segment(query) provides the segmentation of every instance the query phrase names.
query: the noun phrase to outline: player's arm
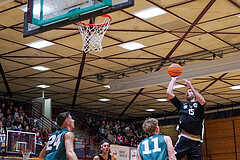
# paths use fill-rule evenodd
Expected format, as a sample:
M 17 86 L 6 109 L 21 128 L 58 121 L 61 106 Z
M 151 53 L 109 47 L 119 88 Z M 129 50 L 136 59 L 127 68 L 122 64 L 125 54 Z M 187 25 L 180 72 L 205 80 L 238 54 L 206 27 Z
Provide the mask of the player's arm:
M 116 160 L 116 159 L 112 154 L 111 156 L 111 160 Z
M 46 150 L 46 146 L 45 146 L 40 153 L 39 156 L 40 159 L 43 160 L 45 157 Z
M 167 145 L 168 159 L 171 160 L 176 160 L 174 149 L 172 145 L 172 141 L 170 137 L 168 136 L 164 136 L 164 139 Z
M 64 134 L 64 142 L 66 150 L 66 154 L 69 160 L 78 160 L 76 153 L 74 152 L 74 148 L 73 144 L 74 140 L 74 134 L 72 132 L 68 132 Z
M 170 99 L 174 98 L 175 94 L 174 96 L 173 89 L 175 84 L 179 76 L 175 77 L 171 77 L 171 80 L 168 86 L 166 94 L 167 94 L 168 99 Z
M 137 152 L 138 160 L 142 160 L 142 158 L 139 152 L 139 146 L 138 144 Z
M 100 160 L 98 156 L 96 156 L 92 159 L 95 160 Z
M 184 80 L 186 85 L 191 89 L 195 96 L 198 102 L 202 105 L 204 105 L 206 102 L 202 95 L 192 86 L 191 82 L 185 79 Z

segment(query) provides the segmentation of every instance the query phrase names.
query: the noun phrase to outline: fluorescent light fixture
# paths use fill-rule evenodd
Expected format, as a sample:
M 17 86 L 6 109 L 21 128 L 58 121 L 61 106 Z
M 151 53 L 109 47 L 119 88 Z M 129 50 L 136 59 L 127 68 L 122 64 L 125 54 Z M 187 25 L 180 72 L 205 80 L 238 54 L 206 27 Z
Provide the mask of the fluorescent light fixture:
M 134 15 L 138 17 L 143 19 L 147 19 L 157 16 L 161 15 L 166 13 L 167 12 L 157 7 L 151 7 L 146 9 L 145 9 L 135 12 Z
M 105 88 L 110 88 L 110 85 L 104 85 Z
M 36 87 L 41 88 L 47 88 L 51 86 L 43 85 L 39 85 Z
M 49 68 L 42 66 L 34 66 L 36 67 L 32 67 L 32 69 L 39 70 L 40 71 L 44 71 L 49 70 Z
M 99 99 L 99 101 L 105 102 L 110 101 L 110 99 L 102 98 L 104 99 Z
M 40 6 L 41 5 L 38 4 L 34 5 L 34 7 L 33 12 L 34 16 L 38 16 L 36 15 L 40 16 Z M 43 6 L 43 11 L 44 15 L 49 14 L 51 10 L 50 8 L 44 5 Z M 25 5 L 18 8 L 22 10 L 25 12 L 27 12 L 27 5 Z
M 183 85 L 175 85 L 173 89 L 182 88 L 186 86 Z
M 240 89 L 240 85 L 236 85 L 238 86 L 232 86 L 230 87 L 231 89 L 236 90 Z
M 156 99 L 156 101 L 164 102 L 168 101 L 168 99 Z
M 54 43 L 44 40 L 39 40 L 26 44 L 28 46 L 39 49 L 53 45 L 54 45 Z
M 156 110 L 154 109 L 146 109 L 147 112 L 154 112 Z
M 135 42 L 129 42 L 127 43 L 126 43 L 119 45 L 121 47 L 128 50 L 134 50 L 139 49 L 145 47 L 145 46 L 139 43 Z

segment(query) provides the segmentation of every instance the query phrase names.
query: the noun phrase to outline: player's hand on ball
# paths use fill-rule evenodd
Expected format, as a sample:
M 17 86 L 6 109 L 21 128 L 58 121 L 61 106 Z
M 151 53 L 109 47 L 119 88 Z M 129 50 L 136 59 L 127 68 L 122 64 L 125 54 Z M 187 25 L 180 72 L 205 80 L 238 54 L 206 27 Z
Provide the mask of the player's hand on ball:
M 173 79 L 171 80 L 176 80 L 180 77 L 178 76 L 174 77 L 170 77 Z

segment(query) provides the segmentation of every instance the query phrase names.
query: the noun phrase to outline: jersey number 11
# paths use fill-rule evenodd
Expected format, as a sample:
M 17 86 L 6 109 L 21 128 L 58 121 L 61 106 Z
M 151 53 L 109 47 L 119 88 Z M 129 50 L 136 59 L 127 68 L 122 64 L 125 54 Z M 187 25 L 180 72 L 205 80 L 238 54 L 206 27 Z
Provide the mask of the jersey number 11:
M 150 154 L 156 152 L 161 152 L 161 148 L 159 148 L 158 139 L 158 137 L 151 139 L 151 143 L 152 141 L 154 145 L 154 149 L 153 150 L 149 150 L 149 140 L 146 140 L 143 142 L 145 150 L 141 153 L 146 154 Z

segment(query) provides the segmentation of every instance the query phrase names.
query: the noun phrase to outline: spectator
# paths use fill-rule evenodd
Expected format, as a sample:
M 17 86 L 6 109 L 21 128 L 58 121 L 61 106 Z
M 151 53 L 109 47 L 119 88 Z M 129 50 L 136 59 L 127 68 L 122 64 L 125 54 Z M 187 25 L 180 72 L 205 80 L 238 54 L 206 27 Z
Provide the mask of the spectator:
M 51 128 L 48 128 L 47 133 L 48 138 L 52 133 L 52 132 Z
M 125 129 L 125 131 L 127 134 L 130 129 L 129 124 L 127 122 Z
M 105 128 L 109 128 L 109 121 L 107 121 Z
M 35 125 L 34 126 L 39 128 L 40 129 L 39 121 L 36 121 Z
M 130 129 L 127 134 L 128 137 L 133 137 L 134 135 L 132 131 L 132 129 Z
M 2 117 L 0 121 L 1 121 L 4 127 L 5 127 L 6 118 L 4 117 Z
M 37 132 L 36 135 L 36 153 L 39 154 L 44 146 L 42 139 L 39 134 L 39 132 Z
M 112 130 L 113 130 L 113 122 L 111 120 L 109 124 L 109 129 Z
M 26 129 L 24 128 L 29 124 L 27 124 L 25 120 L 22 125 L 22 128 Z M 28 126 L 28 127 L 29 127 L 30 126 Z
M 90 127 L 92 127 L 96 132 L 98 130 L 97 125 L 94 118 L 93 117 L 91 124 L 90 122 Z
M 117 145 L 118 143 L 119 145 L 123 143 L 123 138 L 121 134 L 119 132 L 118 135 L 116 138 Z
M 10 104 L 11 105 L 7 108 L 10 109 L 12 115 L 14 115 L 15 109 L 14 104 L 15 103 L 11 101 Z
M 21 105 L 18 110 L 19 114 L 22 113 L 24 113 L 23 106 Z
M 21 124 L 19 116 L 18 118 L 17 116 L 13 123 L 13 126 L 19 126 L 17 125 Z
M 15 108 L 15 111 L 13 115 L 14 115 L 14 120 L 18 115 L 19 117 L 18 109 L 19 108 Z
M 26 125 L 24 131 L 27 132 L 31 132 L 31 131 L 28 125 Z
M 27 114 L 26 113 L 23 117 L 23 121 L 26 121 L 27 124 L 29 124 L 29 119 Z
M 108 126 L 104 131 L 105 137 L 109 136 L 107 135 L 110 134 L 110 131 Z
M 6 112 L 6 108 L 5 103 L 2 103 L 1 107 L 3 115 L 4 114 L 5 116 Z
M 6 129 L 12 129 L 12 124 L 11 115 L 9 115 L 5 121 L 4 127 L 5 125 Z
M 4 144 L 6 136 L 5 131 L 3 125 L 3 124 L 0 120 L 0 151 L 1 153 L 1 148 L 3 142 Z
M 107 139 L 111 142 L 109 143 L 113 143 L 113 137 L 114 139 L 113 132 L 114 131 L 109 131 L 111 132 L 107 135 Z
M 97 132 L 96 135 L 93 140 L 95 143 L 100 143 L 101 142 L 101 138 Z
M 30 119 L 29 127 L 31 131 L 32 130 L 34 126 L 34 120 L 32 119 Z
M 23 119 L 23 112 L 19 113 L 19 116 L 20 120 Z
M 46 132 L 45 127 L 43 127 L 41 131 L 41 132 L 40 136 L 43 137 L 47 137 L 47 130 Z
M 9 108 L 8 110 L 7 108 L 5 116 L 7 116 L 5 117 L 11 116 L 11 120 L 13 121 L 13 117 Z
M 124 138 L 124 140 L 123 145 L 128 146 L 129 145 L 128 142 L 127 138 Z
M 0 118 L 1 120 L 4 115 L 1 108 L 0 109 Z
M 14 130 L 17 131 L 22 131 L 22 125 L 21 124 L 17 124 L 19 125 L 15 126 Z
M 35 128 L 35 133 L 39 133 L 38 132 L 40 133 L 39 127 L 37 125 Z
M 99 130 L 101 136 L 105 136 L 105 128 L 103 124 L 102 125 L 101 129 L 100 127 Z
M 34 127 L 30 130 L 34 133 L 36 133 L 36 128 Z
M 119 130 L 120 126 L 120 122 L 116 124 L 113 129 L 114 133 L 117 133 Z

